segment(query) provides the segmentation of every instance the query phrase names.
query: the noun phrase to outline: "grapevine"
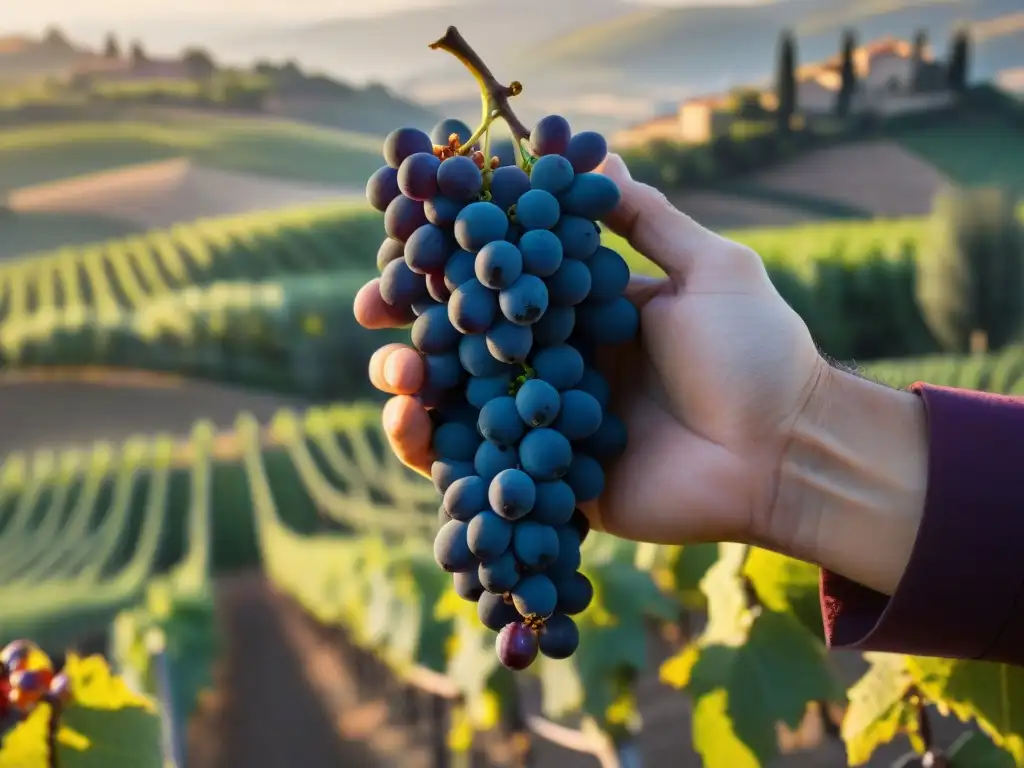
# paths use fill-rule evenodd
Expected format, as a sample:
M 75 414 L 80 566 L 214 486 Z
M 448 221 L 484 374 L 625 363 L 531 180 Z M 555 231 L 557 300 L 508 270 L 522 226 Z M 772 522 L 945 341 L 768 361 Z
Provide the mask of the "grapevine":
M 0 650 L 0 748 L 5 736 L 19 724 L 27 719 L 39 704 L 47 704 L 50 708 L 48 735 L 49 765 L 54 768 L 59 765 L 57 746 L 57 740 L 63 708 L 72 698 L 70 679 L 65 672 L 54 670 L 51 660 L 33 642 L 26 640 L 15 640 Z
M 609 384 L 594 366 L 596 348 L 634 339 L 639 327 L 639 312 L 624 295 L 630 272 L 622 256 L 601 244 L 600 220 L 613 211 L 621 197 L 615 183 L 596 171 L 607 155 L 607 141 L 595 131 L 573 133 L 566 118 L 550 114 L 529 131 L 511 109 L 510 100 L 524 91 L 519 81 L 503 86 L 454 26 L 430 48 L 447 51 L 462 62 L 481 86 L 482 122 L 474 129 L 456 120 L 444 120 L 429 135 L 415 128 L 398 128 L 384 140 L 384 165 L 367 181 L 367 199 L 384 217 L 386 235 L 377 256 L 380 297 L 411 324 L 412 345 L 422 354 L 427 380 L 417 396 L 434 420 L 432 480 L 443 499 L 433 553 L 440 568 L 452 574 L 457 594 L 477 604 L 480 621 L 496 633 L 497 656 L 508 669 L 526 670 L 540 654 L 557 660 L 573 656 L 581 637 L 572 616 L 588 608 L 594 594 L 590 580 L 581 572 L 580 548 L 590 528 L 579 506 L 597 499 L 606 484 L 602 463 L 625 450 L 626 425 L 609 411 Z M 514 138 L 514 157 L 502 159 L 489 153 L 491 126 L 500 118 Z

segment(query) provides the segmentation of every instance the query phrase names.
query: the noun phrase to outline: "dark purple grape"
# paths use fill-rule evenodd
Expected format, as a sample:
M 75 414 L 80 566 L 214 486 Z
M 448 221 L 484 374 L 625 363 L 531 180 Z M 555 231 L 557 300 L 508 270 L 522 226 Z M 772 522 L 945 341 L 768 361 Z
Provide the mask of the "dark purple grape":
M 384 216 L 385 231 L 390 238 L 405 243 L 418 228 L 428 223 L 422 202 L 413 200 L 400 194 L 388 206 Z
M 472 136 L 473 132 L 471 128 L 463 121 L 453 118 L 446 118 L 435 125 L 432 129 L 430 134 L 430 138 L 434 144 L 444 146 L 449 146 L 449 136 L 454 133 L 458 136 L 460 144 L 464 144 Z
M 585 173 L 593 171 L 605 160 L 608 152 L 607 140 L 600 134 L 593 131 L 583 131 L 571 137 L 565 153 L 566 157 L 570 162 L 575 173 Z
M 507 668 L 514 671 L 522 671 L 529 667 L 537 657 L 539 649 L 539 641 L 537 633 L 525 623 L 515 622 L 507 625 L 499 631 L 496 641 L 496 651 L 500 662 Z
M 491 177 L 491 188 L 492 202 L 505 212 L 524 194 L 531 189 L 530 176 L 523 170 L 515 166 L 507 166 L 495 170 Z
M 482 624 L 496 633 L 511 623 L 519 623 L 522 619 L 511 602 L 506 602 L 502 595 L 489 592 L 481 595 L 478 604 L 478 616 Z
M 428 135 L 419 129 L 406 127 L 395 130 L 386 137 L 383 147 L 383 155 L 387 165 L 395 169 L 399 168 L 405 159 L 414 154 L 422 152 L 433 153 L 433 143 Z
M 572 136 L 571 127 L 566 119 L 558 115 L 550 115 L 541 119 L 536 125 L 530 135 L 530 143 L 532 154 L 538 157 L 555 154 L 565 154 Z
M 397 179 L 399 190 L 407 197 L 422 202 L 430 199 L 439 193 L 437 177 L 440 161 L 432 152 L 420 152 L 412 155 L 404 160 L 398 170 Z
M 448 287 L 443 272 L 431 272 L 426 275 L 426 281 L 428 292 L 433 299 L 441 304 L 445 304 L 449 299 L 451 295 L 451 291 Z
M 397 177 L 397 170 L 389 166 L 383 166 L 371 175 L 366 186 L 366 197 L 371 206 L 379 211 L 384 212 L 389 204 L 400 194 Z
M 483 185 L 483 178 L 480 170 L 472 159 L 466 156 L 459 155 L 443 161 L 437 171 L 436 176 L 437 185 L 441 195 L 454 201 L 467 202 L 475 200 L 480 193 Z
M 424 276 L 411 271 L 404 260 L 396 260 L 386 265 L 382 273 L 379 287 L 381 296 L 387 304 L 396 307 L 408 307 L 427 296 L 426 282 Z
M 568 616 L 556 613 L 547 619 L 540 632 L 539 641 L 539 649 L 546 657 L 558 660 L 569 658 L 578 649 L 580 637 L 578 628 L 575 622 Z

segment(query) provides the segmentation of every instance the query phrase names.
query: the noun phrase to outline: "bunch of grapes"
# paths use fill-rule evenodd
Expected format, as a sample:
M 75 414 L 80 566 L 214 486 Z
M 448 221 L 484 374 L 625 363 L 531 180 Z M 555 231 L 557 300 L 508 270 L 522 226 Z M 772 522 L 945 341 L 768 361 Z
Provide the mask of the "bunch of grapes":
M 410 127 L 393 131 L 384 142 L 384 165 L 369 180 L 366 197 L 383 214 L 387 236 L 377 254 L 382 300 L 412 320 L 411 340 L 425 362 L 426 379 L 417 396 L 434 420 L 432 480 L 443 497 L 434 551 L 439 566 L 452 574 L 458 595 L 477 604 L 480 621 L 495 632 L 498 658 L 508 669 L 525 670 L 540 653 L 555 659 L 569 658 L 579 646 L 579 630 L 572 617 L 586 609 L 593 597 L 593 585 L 580 571 L 580 548 L 590 528 L 578 505 L 599 498 L 605 482 L 602 464 L 625 450 L 627 429 L 609 411 L 609 382 L 593 367 L 596 346 L 626 342 L 638 333 L 638 310 L 624 295 L 630 269 L 619 254 L 601 244 L 599 220 L 611 213 L 621 199 L 616 184 L 596 170 L 608 154 L 605 138 L 591 130 L 573 134 L 565 118 L 553 114 L 540 120 L 511 158 L 485 157 L 467 125 L 445 120 L 431 135 Z
M 0 650 L 0 745 L 6 732 L 28 717 L 39 703 L 49 703 L 55 712 L 71 699 L 70 681 L 66 673 L 54 671 L 52 663 L 35 644 L 27 640 L 15 640 Z

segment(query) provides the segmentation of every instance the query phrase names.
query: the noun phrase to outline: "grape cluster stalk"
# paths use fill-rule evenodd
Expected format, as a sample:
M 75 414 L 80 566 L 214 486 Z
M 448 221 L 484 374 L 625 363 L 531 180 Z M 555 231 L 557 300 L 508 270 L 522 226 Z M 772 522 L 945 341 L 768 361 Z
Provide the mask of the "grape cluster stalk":
M 428 134 L 415 128 L 399 128 L 387 136 L 383 148 L 384 165 L 370 177 L 365 194 L 373 207 L 384 213 L 385 238 L 377 254 L 381 299 L 410 320 L 412 343 L 422 356 L 427 377 L 417 396 L 434 422 L 432 480 L 443 497 L 433 552 L 439 566 L 453 575 L 455 591 L 464 599 L 476 602 L 481 623 L 495 632 L 497 657 L 508 669 L 525 670 L 540 654 L 553 659 L 568 659 L 578 648 L 581 633 L 573 617 L 588 608 L 594 596 L 592 582 L 578 569 L 589 525 L 578 506 L 598 499 L 605 486 L 604 464 L 626 450 L 626 425 L 609 411 L 610 385 L 594 366 L 597 348 L 634 339 L 639 329 L 639 311 L 624 295 L 630 272 L 622 256 L 602 244 L 600 221 L 617 207 L 621 194 L 613 181 L 596 171 L 609 152 L 605 138 L 593 131 L 573 132 L 565 117 L 546 115 L 529 132 L 510 109 L 509 99 L 522 91 L 521 84 L 501 85 L 453 26 L 431 48 L 448 51 L 464 63 L 480 84 L 483 104 L 481 124 L 474 130 L 459 120 L 445 119 Z M 513 136 L 511 151 L 490 153 L 490 127 L 502 118 Z
M 0 649 L 0 748 L 5 736 L 32 713 L 39 704 L 48 704 L 50 708 L 49 743 L 49 764 L 52 768 L 58 765 L 57 740 L 62 710 L 73 699 L 70 678 L 62 671 L 55 671 L 49 658 L 33 642 L 26 640 L 15 640 Z

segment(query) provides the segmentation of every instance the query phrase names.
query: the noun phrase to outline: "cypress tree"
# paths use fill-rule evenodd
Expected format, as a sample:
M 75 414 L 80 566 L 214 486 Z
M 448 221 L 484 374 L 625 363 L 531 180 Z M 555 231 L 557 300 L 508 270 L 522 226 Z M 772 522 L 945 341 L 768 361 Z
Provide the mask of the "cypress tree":
M 857 89 L 857 75 L 855 67 L 854 55 L 857 47 L 855 33 L 848 29 L 843 32 L 841 48 L 841 63 L 840 67 L 841 79 L 840 88 L 837 95 L 836 111 L 837 117 L 844 118 L 848 116 L 852 100 Z
M 109 33 L 105 38 L 104 51 L 104 57 L 108 59 L 116 59 L 120 58 L 121 54 L 120 46 L 115 35 L 113 33 Z
M 953 36 L 947 69 L 947 84 L 949 89 L 959 93 L 966 89 L 969 63 L 969 53 L 970 43 L 968 33 L 964 28 L 956 32 Z
M 787 30 L 780 33 L 777 55 L 776 84 L 777 106 L 777 121 L 780 132 L 787 133 L 790 129 L 791 120 L 796 110 L 796 44 L 792 34 Z

